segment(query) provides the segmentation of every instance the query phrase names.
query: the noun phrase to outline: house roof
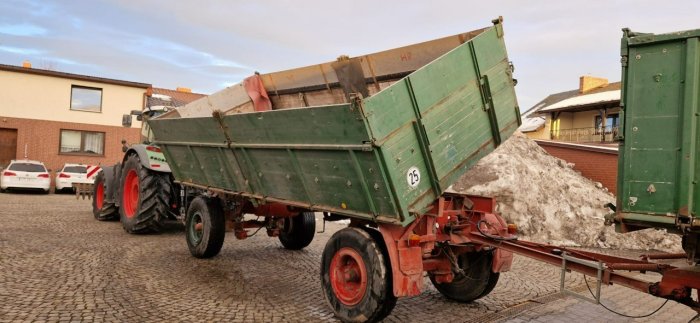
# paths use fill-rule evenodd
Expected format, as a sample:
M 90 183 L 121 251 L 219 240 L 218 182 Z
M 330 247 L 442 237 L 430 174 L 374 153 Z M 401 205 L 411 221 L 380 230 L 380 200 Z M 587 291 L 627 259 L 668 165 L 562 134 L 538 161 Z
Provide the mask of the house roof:
M 523 118 L 522 123 L 522 124 L 518 129 L 519 131 L 524 133 L 529 132 L 533 132 L 538 130 L 545 125 L 546 120 L 544 117 L 538 116 L 535 116 L 531 117 Z
M 611 91 L 607 91 L 576 96 L 566 99 L 539 109 L 540 112 L 547 112 L 560 111 L 575 107 L 579 107 L 597 105 L 607 103 L 619 102 L 621 91 L 619 90 L 613 90 Z
M 161 88 L 155 88 L 155 86 L 152 90 L 152 95 L 148 99 L 148 106 L 152 107 L 157 106 L 178 107 L 184 105 L 207 95 L 204 94 L 194 93 Z
M 574 90 L 551 94 L 528 110 L 522 115 L 526 116 L 533 115 L 542 112 L 564 111 L 571 109 L 582 108 L 602 104 L 619 102 L 620 96 L 621 82 L 614 82 L 602 87 L 591 90 L 581 94 L 578 89 Z
M 70 73 L 34 68 L 29 68 L 11 65 L 0 64 L 0 71 L 5 71 L 30 74 L 62 78 L 85 81 L 118 85 L 146 89 L 152 86 L 150 84 L 113 79 L 91 76 Z

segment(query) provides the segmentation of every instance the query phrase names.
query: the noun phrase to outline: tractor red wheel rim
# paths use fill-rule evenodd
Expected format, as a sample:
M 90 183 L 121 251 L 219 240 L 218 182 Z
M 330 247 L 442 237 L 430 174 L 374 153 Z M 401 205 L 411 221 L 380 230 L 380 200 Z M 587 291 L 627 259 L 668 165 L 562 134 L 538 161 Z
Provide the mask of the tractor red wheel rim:
M 139 179 L 136 170 L 130 170 L 127 174 L 124 182 L 123 203 L 124 213 L 128 218 L 132 218 L 136 213 L 138 207 L 139 197 Z
M 102 182 L 101 182 L 97 184 L 97 187 L 95 199 L 96 205 L 98 209 L 102 209 L 104 202 L 104 187 Z
M 334 293 L 339 301 L 345 305 L 352 306 L 358 304 L 364 297 L 367 287 L 367 273 L 364 262 L 360 254 L 352 248 L 344 247 L 335 253 L 331 261 L 329 269 L 330 282 Z

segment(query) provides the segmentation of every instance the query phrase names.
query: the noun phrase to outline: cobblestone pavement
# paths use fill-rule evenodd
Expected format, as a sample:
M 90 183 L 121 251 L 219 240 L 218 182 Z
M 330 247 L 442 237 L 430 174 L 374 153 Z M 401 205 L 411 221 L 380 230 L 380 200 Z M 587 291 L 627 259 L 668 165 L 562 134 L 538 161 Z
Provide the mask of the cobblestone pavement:
M 513 323 L 532 322 L 537 323 L 560 322 L 585 322 L 589 323 L 602 322 L 688 322 L 697 314 L 692 310 L 675 302 L 668 301 L 658 313 L 647 317 L 637 318 L 629 318 L 613 313 L 598 305 L 572 297 L 563 297 L 559 294 L 555 294 L 543 304 L 518 311 L 517 307 L 509 309 L 516 313 L 505 319 L 499 321 L 505 323 Z M 644 316 L 652 312 L 664 304 L 665 300 L 642 294 L 620 286 L 602 287 L 602 296 L 601 303 L 616 312 L 635 317 Z M 579 289 L 581 295 L 591 297 L 585 286 Z M 589 279 L 592 289 L 595 281 Z M 697 318 L 691 322 L 700 322 Z
M 128 235 L 117 222 L 99 222 L 93 219 L 89 200 L 76 200 L 70 195 L 0 194 L 0 322 L 35 321 L 157 322 L 161 321 L 302 322 L 335 321 L 324 300 L 319 281 L 319 269 L 322 250 L 331 234 L 344 226 L 328 222 L 325 233 L 317 234 L 313 243 L 303 251 L 290 251 L 283 249 L 277 239 L 268 238 L 264 232 L 241 242 L 228 233 L 220 256 L 204 260 L 192 258 L 187 249 L 182 227 L 176 223 L 159 235 Z M 501 275 L 500 282 L 491 294 L 471 304 L 462 304 L 446 300 L 426 281 L 427 291 L 420 296 L 400 299 L 387 322 L 451 322 L 524 321 L 545 322 L 571 320 L 578 321 L 592 314 L 590 322 L 625 321 L 599 307 L 557 294 L 559 269 L 517 256 L 512 271 Z M 653 310 L 661 300 L 644 298 L 637 293 L 606 288 L 603 292 L 605 303 L 619 310 L 637 314 Z M 686 321 L 695 313 L 684 307 L 670 302 L 667 306 L 646 321 Z M 582 291 L 583 276 L 571 275 L 567 280 L 567 286 Z
M 688 322 L 700 322 L 695 316 L 697 313 L 684 305 L 658 298 L 617 285 L 610 286 L 602 285 L 601 290 L 601 306 L 572 296 L 567 296 L 560 293 L 554 293 L 521 305 L 512 307 L 500 313 L 506 318 L 498 321 L 504 323 L 534 322 L 538 323 L 553 322 L 590 322 Z M 589 300 L 593 299 L 592 293 L 595 293 L 596 283 L 595 278 L 587 277 L 588 284 L 567 285 L 567 289 Z M 647 251 L 621 250 L 601 250 L 589 249 L 588 251 L 599 252 L 611 255 L 636 259 Z M 648 281 L 659 281 L 659 275 L 652 273 L 647 274 L 631 273 L 626 273 L 626 275 Z M 685 265 L 685 260 L 672 260 L 665 263 L 681 266 Z M 572 274 L 581 277 L 583 276 L 578 274 Z

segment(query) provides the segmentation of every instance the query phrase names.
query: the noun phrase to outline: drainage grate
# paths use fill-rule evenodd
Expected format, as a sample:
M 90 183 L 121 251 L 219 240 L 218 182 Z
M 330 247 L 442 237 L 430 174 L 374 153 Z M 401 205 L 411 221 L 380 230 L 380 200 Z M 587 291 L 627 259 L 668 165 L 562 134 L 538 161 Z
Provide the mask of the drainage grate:
M 500 322 L 512 318 L 521 313 L 536 307 L 542 306 L 557 300 L 565 298 L 570 295 L 559 292 L 549 294 L 541 297 L 529 300 L 521 304 L 513 306 L 503 310 L 482 316 L 476 317 L 464 322 L 474 323 L 481 322 Z M 568 291 L 579 293 L 587 290 L 584 285 L 572 288 Z

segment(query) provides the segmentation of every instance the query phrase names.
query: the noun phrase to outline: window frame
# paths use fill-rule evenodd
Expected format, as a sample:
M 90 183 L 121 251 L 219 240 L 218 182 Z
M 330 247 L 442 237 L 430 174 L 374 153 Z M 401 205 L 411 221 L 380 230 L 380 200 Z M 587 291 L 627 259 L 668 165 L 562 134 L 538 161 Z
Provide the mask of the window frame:
M 611 128 L 618 127 L 619 127 L 620 123 L 620 117 L 619 112 L 615 112 L 615 113 L 606 114 L 606 122 L 605 133 L 608 134 L 613 133 L 613 129 Z M 597 135 L 601 134 L 602 126 L 602 119 L 600 115 L 595 115 L 593 120 L 595 132 L 596 136 Z M 612 126 L 610 127 L 607 126 L 607 119 L 612 119 Z M 601 120 L 601 124 L 599 127 L 598 124 L 598 120 Z
M 106 148 L 105 144 L 106 140 L 106 133 L 101 131 L 80 130 L 76 129 L 67 129 L 61 128 L 59 131 L 59 141 L 58 154 L 61 155 L 85 156 L 104 157 Z M 62 135 L 63 131 L 75 131 L 80 133 L 81 135 L 80 151 L 76 152 L 61 152 L 62 142 Z M 85 133 L 101 133 L 103 141 L 102 142 L 102 154 L 90 153 L 84 151 L 85 147 Z
M 88 86 L 78 85 L 72 84 L 71 87 L 71 92 L 69 104 L 69 110 L 72 111 L 85 112 L 98 113 L 102 113 L 103 101 L 103 95 L 104 93 L 103 88 L 92 87 Z M 99 90 L 100 92 L 100 98 L 99 111 L 86 110 L 78 109 L 74 109 L 72 104 L 73 100 L 73 91 L 75 88 L 91 90 Z

